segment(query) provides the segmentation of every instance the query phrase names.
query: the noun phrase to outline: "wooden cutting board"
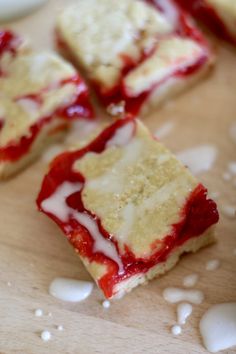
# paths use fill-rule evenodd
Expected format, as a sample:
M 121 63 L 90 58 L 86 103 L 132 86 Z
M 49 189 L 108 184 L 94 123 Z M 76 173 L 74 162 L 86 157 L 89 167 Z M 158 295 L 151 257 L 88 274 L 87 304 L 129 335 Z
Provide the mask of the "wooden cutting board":
M 175 268 L 165 276 L 137 289 L 119 301 L 115 302 L 106 310 L 101 306 L 102 294 L 96 289 L 85 302 L 73 304 L 60 301 L 48 295 L 48 288 L 52 278 L 60 276 L 87 280 L 91 278 L 59 230 L 50 220 L 36 211 L 35 200 L 41 181 L 47 167 L 43 162 L 39 161 L 15 178 L 0 184 L 0 270 L 0 354 L 18 353 L 27 354 L 65 353 L 86 354 L 100 353 L 104 354 L 123 353 L 133 354 L 196 353 L 207 353 L 202 344 L 198 328 L 199 320 L 206 309 L 212 304 L 236 300 L 236 256 L 232 253 L 236 246 L 236 221 L 222 215 L 217 231 L 218 242 L 194 255 L 186 255 Z M 162 141 L 175 152 L 203 144 L 213 144 L 218 150 L 216 162 L 211 170 L 199 177 L 206 184 L 211 192 L 219 192 L 219 206 L 231 204 L 236 206 L 236 190 L 235 181 L 225 181 L 223 175 L 229 162 L 236 159 L 236 145 L 230 138 L 229 131 L 231 123 L 236 121 L 236 52 L 225 44 L 216 42 L 217 62 L 216 67 L 209 77 L 184 94 L 173 100 L 145 119 L 145 123 L 154 131 L 168 121 L 175 126 Z M 193 314 L 183 328 L 182 336 L 174 337 L 170 332 L 171 326 L 176 323 L 176 305 L 171 305 L 165 302 L 162 296 L 163 289 L 168 286 L 182 286 L 183 277 L 196 271 L 200 277 L 196 288 L 204 291 L 205 299 L 202 305 L 194 306 Z M 36 13 L 8 26 L 33 39 L 33 46 L 38 49 L 52 47 L 55 12 L 70 1 L 52 0 Z M 222 262 L 220 268 L 213 272 L 205 271 L 206 261 L 217 258 Z M 52 334 L 52 340 L 46 343 L 41 340 L 40 333 L 47 328 Z M 34 310 L 40 308 L 45 312 L 43 317 L 35 317 Z M 56 325 L 63 325 L 64 331 L 60 332 L 56 329 Z M 224 352 L 229 354 L 236 353 L 235 348 Z

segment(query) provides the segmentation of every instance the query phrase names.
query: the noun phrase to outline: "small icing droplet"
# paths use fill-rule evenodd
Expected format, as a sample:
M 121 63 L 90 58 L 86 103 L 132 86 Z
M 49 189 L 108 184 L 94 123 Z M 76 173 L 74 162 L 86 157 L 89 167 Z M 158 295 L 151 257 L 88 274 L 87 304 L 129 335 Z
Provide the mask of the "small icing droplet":
M 204 344 L 207 350 L 211 352 L 215 353 L 221 350 L 227 349 L 235 345 L 236 345 L 236 303 L 225 303 L 219 304 L 213 306 L 207 310 L 200 321 L 200 332 L 202 336 Z
M 8 287 L 12 287 L 10 286 L 12 285 L 10 281 L 8 281 L 7 284 Z
M 49 331 L 45 330 L 41 333 L 41 339 L 44 341 L 49 341 L 51 338 L 51 333 Z
M 228 169 L 231 174 L 236 175 L 236 161 L 233 161 L 228 164 Z
M 48 314 L 48 317 L 52 317 L 52 313 L 50 311 Z
M 36 309 L 34 313 L 36 317 L 40 317 L 44 314 L 43 313 L 42 309 Z
M 181 162 L 189 168 L 194 175 L 197 175 L 205 171 L 207 171 L 211 169 L 215 161 L 217 154 L 217 150 L 214 146 L 208 145 L 204 145 L 200 146 L 185 150 L 178 153 L 177 152 L 177 156 Z
M 172 303 L 176 303 L 184 301 L 187 301 L 194 304 L 200 304 L 204 300 L 204 296 L 201 290 L 189 290 L 177 288 L 173 288 L 169 287 L 171 288 L 166 288 L 163 292 L 163 296 L 166 301 Z
M 206 270 L 211 271 L 213 271 L 219 268 L 220 264 L 220 261 L 218 259 L 214 259 L 209 261 L 206 263 Z
M 58 331 L 63 331 L 64 329 L 65 328 L 61 325 L 58 325 L 57 328 Z
M 102 306 L 107 309 L 108 308 L 109 308 L 111 304 L 110 305 L 110 301 L 106 300 L 105 299 L 102 303 Z
M 183 286 L 186 287 L 191 287 L 195 286 L 199 278 L 198 274 L 194 273 L 189 275 L 185 277 L 184 276 L 183 282 Z
M 174 126 L 174 122 L 170 121 L 169 121 L 165 123 L 160 127 L 158 128 L 154 134 L 154 137 L 158 138 L 156 139 L 161 139 L 165 137 L 173 130 Z
M 236 212 L 236 208 L 234 206 L 230 205 L 223 205 L 221 208 L 222 213 L 227 217 L 230 218 L 235 218 Z
M 84 300 L 91 294 L 93 287 L 93 283 L 87 281 L 83 281 L 65 278 L 55 278 L 50 285 L 49 289 L 49 293 L 53 296 L 61 300 L 71 302 L 78 302 Z
M 180 334 L 181 334 L 182 330 L 182 329 L 179 325 L 176 325 L 172 326 L 171 330 L 172 334 L 176 336 Z
M 178 323 L 181 325 L 186 323 L 186 319 L 191 315 L 193 308 L 191 304 L 187 303 L 182 303 L 177 306 L 177 315 Z

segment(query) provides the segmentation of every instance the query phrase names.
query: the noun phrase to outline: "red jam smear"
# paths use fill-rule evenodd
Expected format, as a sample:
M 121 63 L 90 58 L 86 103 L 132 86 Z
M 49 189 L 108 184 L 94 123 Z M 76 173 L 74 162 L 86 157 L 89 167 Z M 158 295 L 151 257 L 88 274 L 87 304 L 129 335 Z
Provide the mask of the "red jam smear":
M 172 232 L 168 235 L 158 244 L 153 244 L 154 253 L 148 258 L 137 258 L 132 252 L 126 244 L 125 248 L 125 252 L 120 255 L 117 242 L 103 227 L 101 220 L 84 207 L 81 194 L 82 190 L 73 194 L 67 198 L 66 202 L 69 207 L 81 212 L 90 215 L 97 224 L 100 231 L 104 238 L 108 239 L 114 244 L 122 262 L 124 269 L 123 273 L 119 275 L 117 263 L 100 252 L 93 252 L 93 247 L 94 241 L 92 236 L 85 227 L 79 224 L 75 219 L 71 218 L 65 223 L 54 215 L 43 210 L 42 204 L 44 200 L 50 197 L 63 182 L 85 183 L 85 179 L 82 174 L 73 170 L 73 164 L 79 159 L 89 152 L 100 153 L 105 150 L 107 141 L 112 138 L 115 133 L 119 128 L 132 121 L 136 125 L 136 121 L 131 118 L 127 118 L 122 120 L 118 120 L 102 132 L 96 139 L 83 149 L 72 152 L 66 152 L 60 155 L 52 162 L 50 171 L 45 177 L 37 201 L 38 208 L 55 221 L 65 233 L 69 241 L 82 257 L 86 257 L 90 262 L 95 261 L 99 263 L 107 265 L 107 272 L 98 282 L 106 297 L 111 297 L 114 293 L 114 288 L 117 283 L 134 275 L 140 273 L 146 273 L 150 268 L 159 263 L 165 261 L 172 250 L 181 245 L 190 238 L 199 236 L 212 225 L 218 222 L 219 217 L 216 204 L 213 200 L 207 198 L 207 189 L 200 183 L 190 195 L 183 208 L 180 217 L 180 221 L 176 224 L 172 225 Z
M 222 20 L 218 14 L 214 9 L 214 8 L 207 4 L 207 2 L 203 0 L 174 0 L 177 2 L 185 9 L 193 15 L 193 17 L 198 19 L 203 23 L 207 25 L 215 34 L 221 38 L 226 40 L 236 45 L 236 37 L 235 37 L 231 34 Z
M 0 56 L 5 52 L 7 51 L 13 53 L 11 54 L 16 54 L 17 49 L 19 45 L 21 42 L 20 38 L 14 33 L 10 31 L 6 31 L 0 30 Z

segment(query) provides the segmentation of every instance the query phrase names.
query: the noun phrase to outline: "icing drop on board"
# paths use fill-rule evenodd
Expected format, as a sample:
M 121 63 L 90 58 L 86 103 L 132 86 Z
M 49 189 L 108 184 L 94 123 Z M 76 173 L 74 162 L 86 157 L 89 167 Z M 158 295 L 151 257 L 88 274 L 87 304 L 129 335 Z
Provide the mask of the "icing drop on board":
M 172 303 L 179 303 L 177 302 L 187 301 L 194 304 L 201 304 L 204 299 L 204 295 L 203 295 L 202 291 L 198 290 L 189 290 L 171 287 L 167 288 L 163 291 L 163 296 L 166 301 Z
M 207 310 L 203 316 L 200 321 L 200 332 L 202 336 L 204 344 L 208 351 L 214 353 L 231 347 L 236 345 L 236 303 L 225 303 L 221 304 L 217 304 L 211 307 Z
M 49 289 L 49 293 L 53 296 L 61 300 L 71 302 L 77 302 L 85 300 L 91 293 L 93 288 L 93 283 L 91 282 L 72 279 L 66 278 L 55 278 L 51 283 Z

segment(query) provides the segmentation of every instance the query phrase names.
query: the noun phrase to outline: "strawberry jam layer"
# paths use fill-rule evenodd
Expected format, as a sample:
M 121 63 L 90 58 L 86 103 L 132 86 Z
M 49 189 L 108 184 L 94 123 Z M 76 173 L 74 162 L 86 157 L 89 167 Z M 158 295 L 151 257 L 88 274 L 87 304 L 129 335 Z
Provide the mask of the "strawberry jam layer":
M 176 0 L 183 8 L 190 12 L 193 16 L 193 17 L 198 19 L 203 23 L 207 25 L 216 35 L 236 45 L 236 36 L 234 36 L 228 31 L 227 27 L 222 20 L 214 8 L 207 4 L 208 3 L 204 0 Z M 236 22 L 235 25 L 236 27 Z
M 82 117 L 89 118 L 93 117 L 93 110 L 90 104 L 88 96 L 88 91 L 84 83 L 78 75 L 74 75 L 76 76 L 60 81 L 58 85 L 60 87 L 70 83 L 76 86 L 77 90 L 77 93 L 72 103 L 56 108 L 51 114 L 47 116 L 37 120 L 34 124 L 30 126 L 29 131 L 26 136 L 22 136 L 19 140 L 15 142 L 14 140 L 8 143 L 8 145 L 0 148 L 0 161 L 15 161 L 19 159 L 29 151 L 33 143 L 43 128 L 50 123 L 55 119 L 62 119 L 69 124 L 72 119 L 76 119 Z M 36 94 L 29 94 L 25 96 L 17 97 L 15 101 L 23 99 L 31 100 L 40 106 L 43 102 L 43 93 L 49 89 L 47 87 L 40 92 Z
M 158 251 L 153 244 L 153 254 L 148 258 L 137 258 L 126 244 L 124 252 L 120 253 L 117 241 L 114 236 L 109 234 L 102 226 L 102 220 L 85 208 L 82 199 L 82 192 L 85 181 L 84 175 L 72 169 L 75 162 L 86 154 L 91 152 L 99 154 L 105 150 L 107 142 L 113 137 L 117 130 L 132 120 L 134 118 L 127 118 L 122 120 L 118 120 L 113 124 L 104 130 L 96 139 L 83 149 L 71 152 L 67 152 L 60 155 L 52 162 L 50 171 L 45 177 L 37 201 L 38 208 L 55 221 L 65 233 L 69 241 L 82 257 L 87 258 L 90 262 L 94 261 L 107 266 L 106 274 L 98 280 L 98 284 L 108 298 L 114 295 L 115 285 L 120 282 L 136 274 L 145 273 L 151 268 L 157 264 L 166 261 L 171 251 L 185 242 L 190 238 L 199 236 L 212 225 L 216 223 L 219 217 L 216 205 L 214 201 L 207 198 L 207 191 L 205 187 L 199 184 L 189 197 L 182 209 L 179 222 L 173 225 L 171 233 L 164 238 L 158 244 Z M 78 221 L 75 216 L 77 212 L 82 213 L 92 218 L 98 229 L 102 237 L 112 244 L 123 266 L 123 271 L 119 273 L 119 265 L 112 259 L 106 255 L 106 250 L 103 252 L 94 250 L 95 239 L 85 226 L 81 225 Z M 57 190 L 65 181 L 83 187 L 72 193 L 64 199 L 69 211 L 66 221 L 55 214 L 51 211 L 44 210 L 43 205 L 44 201 L 56 194 Z M 55 205 L 56 209 L 60 209 L 60 205 Z

